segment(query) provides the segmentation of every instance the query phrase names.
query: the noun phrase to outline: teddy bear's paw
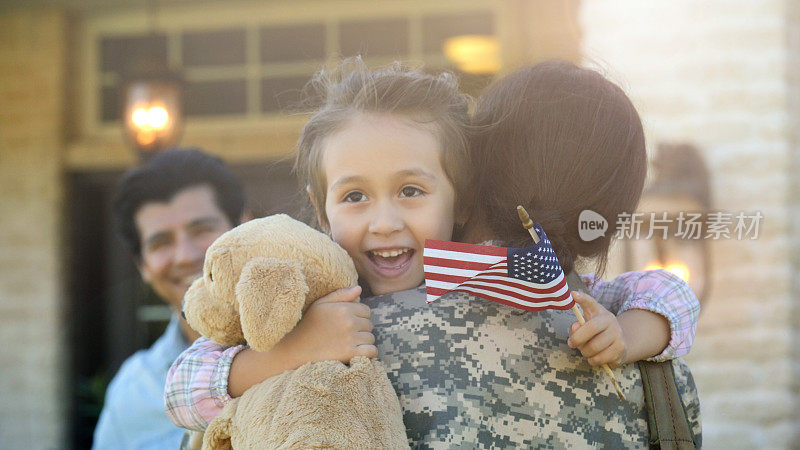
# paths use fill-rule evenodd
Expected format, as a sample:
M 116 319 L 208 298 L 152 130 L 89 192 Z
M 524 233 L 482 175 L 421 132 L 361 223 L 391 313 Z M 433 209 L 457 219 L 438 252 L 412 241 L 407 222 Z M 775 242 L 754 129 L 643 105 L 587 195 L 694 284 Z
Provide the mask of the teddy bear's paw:
M 364 356 L 354 356 L 350 362 L 350 366 L 351 370 L 370 370 L 373 364 L 373 360 Z

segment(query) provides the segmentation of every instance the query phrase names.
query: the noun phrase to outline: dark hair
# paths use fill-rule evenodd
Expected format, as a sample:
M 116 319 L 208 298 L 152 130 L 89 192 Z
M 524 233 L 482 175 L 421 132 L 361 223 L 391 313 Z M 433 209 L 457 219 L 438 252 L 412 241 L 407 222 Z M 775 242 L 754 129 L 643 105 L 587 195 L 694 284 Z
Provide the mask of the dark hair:
M 146 202 L 167 202 L 182 190 L 199 185 L 209 185 L 213 190 L 217 205 L 233 226 L 238 225 L 244 208 L 244 197 L 243 188 L 240 182 L 220 158 L 206 153 L 197 148 L 172 148 L 158 154 L 144 164 L 129 170 L 124 174 L 117 187 L 112 209 L 118 232 L 129 249 L 137 257 L 141 257 L 141 244 L 134 217 L 137 212 Z
M 424 126 L 431 125 L 442 147 L 441 164 L 456 193 L 456 211 L 471 178 L 468 158 L 468 144 L 469 108 L 473 99 L 458 91 L 458 81 L 452 73 L 444 72 L 433 75 L 397 62 L 377 69 L 369 69 L 359 56 L 343 59 L 334 71 L 323 70 L 316 74 L 307 87 L 307 95 L 321 102 L 303 128 L 297 144 L 298 149 L 295 166 L 302 188 L 308 189 L 315 202 L 320 217 L 327 223 L 327 217 L 324 210 L 327 188 L 322 165 L 323 156 L 322 149 L 324 140 L 341 129 L 358 113 L 382 113 L 395 114 L 412 120 Z
M 549 61 L 528 67 L 495 81 L 478 100 L 474 120 L 478 130 L 472 141 L 471 153 L 476 169 L 474 189 L 480 202 L 477 207 L 493 235 L 510 246 L 530 246 L 530 236 L 522 227 L 516 212 L 516 205 L 523 205 L 535 221 L 541 223 L 555 250 L 565 272 L 571 272 L 578 257 L 597 257 L 597 271 L 603 273 L 618 213 L 633 212 L 641 196 L 647 168 L 644 133 L 638 113 L 624 91 L 595 71 L 578 67 L 567 61 Z M 578 221 L 581 210 L 594 210 L 609 221 L 609 231 L 602 237 L 586 243 L 579 238 Z

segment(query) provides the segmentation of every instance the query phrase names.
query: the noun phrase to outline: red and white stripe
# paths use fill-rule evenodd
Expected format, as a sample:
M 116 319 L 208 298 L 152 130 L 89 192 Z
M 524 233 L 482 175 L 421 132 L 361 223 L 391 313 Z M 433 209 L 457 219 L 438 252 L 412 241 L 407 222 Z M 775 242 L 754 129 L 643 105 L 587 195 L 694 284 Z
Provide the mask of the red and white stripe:
M 558 309 L 563 310 L 572 308 L 573 301 L 563 273 L 550 283 L 542 284 L 515 279 L 507 276 L 507 248 L 499 247 L 431 240 L 426 240 L 423 258 L 428 304 L 447 292 L 454 291 L 467 292 L 488 300 L 530 311 L 549 309 Z

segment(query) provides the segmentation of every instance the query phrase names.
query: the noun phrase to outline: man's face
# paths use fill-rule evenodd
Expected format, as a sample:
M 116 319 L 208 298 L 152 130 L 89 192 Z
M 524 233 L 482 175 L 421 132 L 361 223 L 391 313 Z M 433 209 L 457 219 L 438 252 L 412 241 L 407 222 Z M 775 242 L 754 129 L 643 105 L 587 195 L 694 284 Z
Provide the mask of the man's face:
M 207 185 L 199 185 L 181 190 L 167 202 L 149 202 L 140 207 L 134 217 L 141 244 L 141 256 L 138 267 L 144 281 L 177 312 L 180 308 L 185 293 L 193 280 L 201 275 L 206 250 L 220 235 L 232 228 L 232 224 L 216 204 L 213 189 Z

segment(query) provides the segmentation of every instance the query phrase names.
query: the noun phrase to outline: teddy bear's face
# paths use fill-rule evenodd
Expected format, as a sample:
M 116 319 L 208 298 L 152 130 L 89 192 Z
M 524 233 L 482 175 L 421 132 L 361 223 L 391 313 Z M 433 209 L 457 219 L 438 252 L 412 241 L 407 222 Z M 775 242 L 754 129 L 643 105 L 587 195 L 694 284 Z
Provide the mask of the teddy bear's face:
M 307 306 L 316 299 L 337 289 L 355 285 L 357 277 L 352 261 L 343 249 L 323 234 L 284 215 L 276 215 L 247 222 L 222 235 L 207 250 L 202 277 L 193 283 L 184 299 L 184 312 L 190 325 L 202 334 L 224 345 L 240 344 L 264 337 L 255 335 L 256 330 L 269 329 L 267 341 L 279 339 L 278 334 L 292 329 Z M 249 327 L 254 331 L 247 337 Z
M 220 301 L 227 301 L 233 305 L 235 298 L 233 294 L 234 279 L 230 276 L 225 276 L 230 272 L 224 270 L 224 261 L 230 261 L 230 253 L 224 246 L 220 245 L 215 248 L 213 244 L 209 248 L 206 255 L 203 271 L 203 284 L 208 292 L 208 295 Z
M 239 325 L 239 307 L 236 300 L 235 291 L 236 278 L 230 273 L 230 253 L 220 241 L 226 236 L 224 234 L 207 250 L 202 277 L 195 280 L 184 297 L 183 311 L 190 325 L 196 330 L 205 336 L 223 345 L 231 345 L 244 344 L 245 340 Z

